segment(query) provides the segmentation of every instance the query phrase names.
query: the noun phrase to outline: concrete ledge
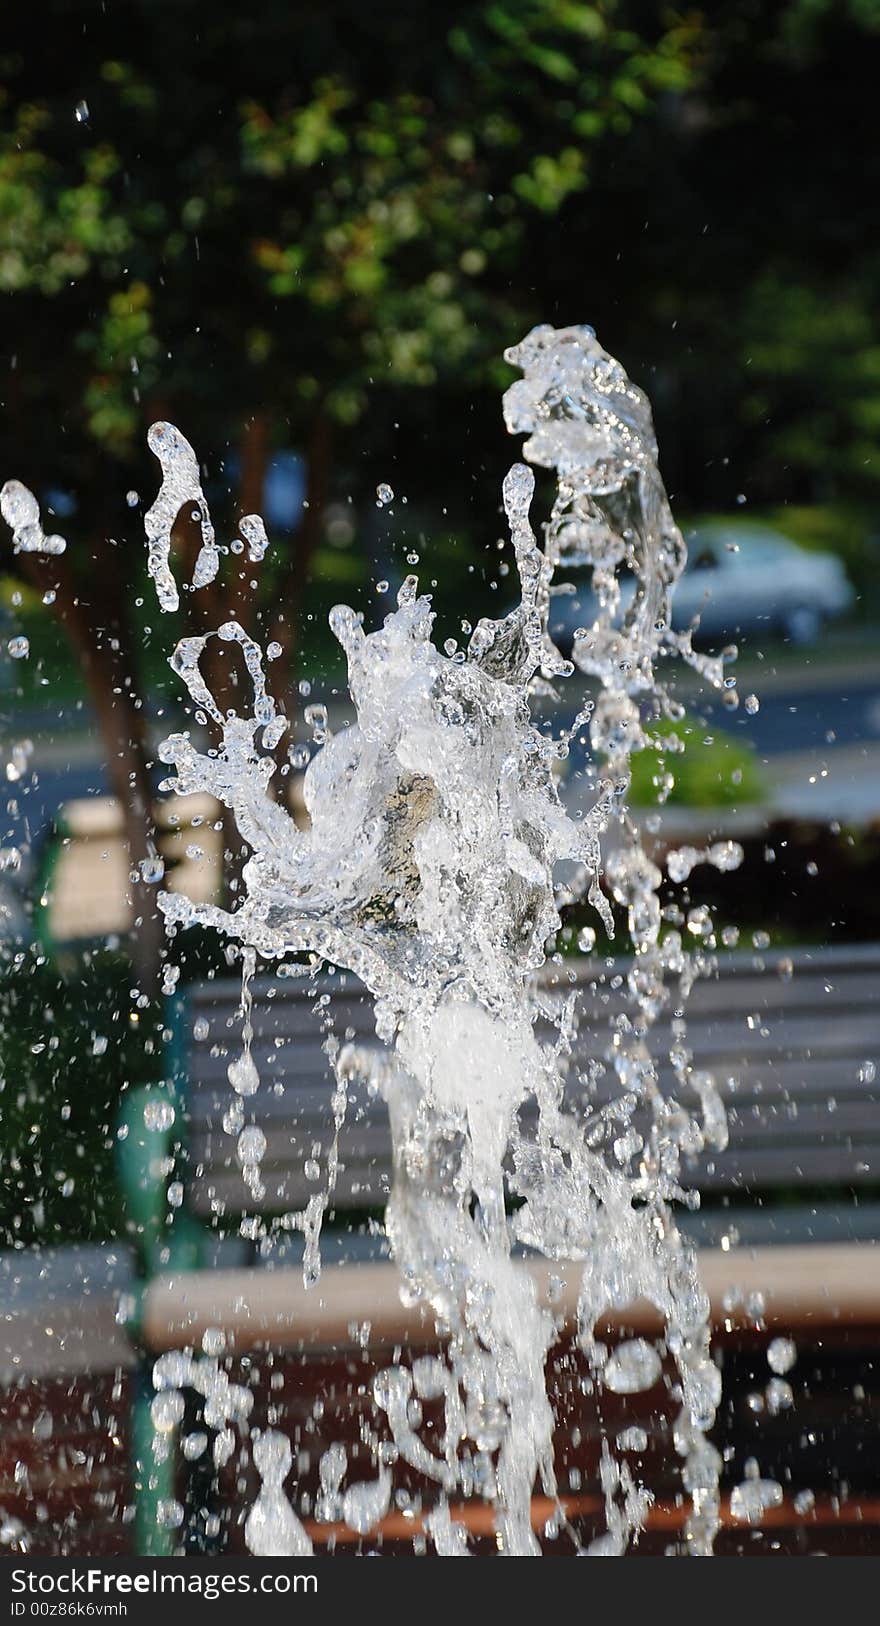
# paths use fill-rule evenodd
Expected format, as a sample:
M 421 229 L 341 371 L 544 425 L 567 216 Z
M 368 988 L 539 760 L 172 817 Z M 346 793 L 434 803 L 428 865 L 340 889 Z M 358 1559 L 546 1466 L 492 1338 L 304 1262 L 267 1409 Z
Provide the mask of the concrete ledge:
M 221 1271 L 155 1278 L 145 1292 L 142 1323 L 145 1342 L 155 1352 L 198 1344 L 207 1327 L 223 1327 L 228 1349 L 242 1352 L 260 1345 L 301 1349 L 333 1348 L 352 1342 L 352 1327 L 370 1323 L 370 1347 L 434 1343 L 433 1317 L 401 1304 L 396 1270 L 391 1264 L 365 1263 L 327 1268 L 314 1289 L 304 1289 L 300 1271 Z M 880 1327 L 880 1245 L 866 1244 L 775 1246 L 731 1251 L 705 1250 L 698 1255 L 716 1326 L 754 1323 L 744 1304 L 754 1292 L 763 1294 L 765 1324 L 793 1330 L 844 1324 Z M 533 1272 L 541 1299 L 546 1300 L 551 1276 L 564 1282 L 562 1297 L 554 1300 L 556 1311 L 574 1319 L 580 1274 L 576 1266 L 542 1261 L 522 1266 Z M 629 1306 L 612 1320 L 640 1331 L 660 1330 L 661 1319 L 650 1305 L 642 1302 Z M 731 1291 L 738 1290 L 738 1303 L 730 1307 Z
M 116 1322 L 120 1296 L 130 1288 L 134 1262 L 127 1246 L 85 1246 L 5 1253 L 0 1256 L 0 1381 L 6 1386 L 24 1378 L 105 1373 L 134 1365 L 135 1355 L 125 1328 Z
M 230 1350 L 244 1351 L 261 1345 L 308 1350 L 345 1346 L 352 1341 L 351 1327 L 370 1322 L 370 1345 L 377 1349 L 403 1343 L 425 1346 L 434 1342 L 433 1319 L 400 1304 L 397 1269 L 386 1261 L 326 1263 L 320 1282 L 307 1292 L 299 1268 L 220 1268 L 156 1278 L 145 1290 L 143 1329 L 148 1347 L 155 1352 L 199 1343 L 206 1328 L 220 1326 L 227 1332 Z M 116 1318 L 121 1297 L 133 1289 L 132 1260 L 126 1247 L 116 1247 L 47 1250 L 44 1254 L 10 1253 L 0 1256 L 0 1384 L 47 1376 L 98 1374 L 133 1367 L 136 1357 L 130 1336 Z M 805 1330 L 850 1325 L 880 1329 L 880 1243 L 860 1242 L 700 1249 L 700 1265 L 717 1327 L 750 1323 L 742 1304 L 756 1291 L 764 1294 L 766 1325 Z M 554 1307 L 573 1320 L 580 1276 L 577 1266 L 540 1261 L 529 1264 L 545 1301 L 551 1275 L 564 1283 L 562 1298 Z M 660 1331 L 660 1318 L 644 1303 L 625 1308 L 615 1322 L 649 1333 Z M 725 1302 L 734 1288 L 743 1303 L 728 1309 Z

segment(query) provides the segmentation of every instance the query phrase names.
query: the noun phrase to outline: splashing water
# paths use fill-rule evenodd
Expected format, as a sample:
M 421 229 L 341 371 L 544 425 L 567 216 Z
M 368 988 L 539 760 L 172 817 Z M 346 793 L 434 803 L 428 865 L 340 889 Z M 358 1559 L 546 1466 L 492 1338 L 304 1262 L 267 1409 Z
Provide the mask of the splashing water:
M 292 1454 L 290 1443 L 285 1436 L 274 1430 L 266 1430 L 254 1436 L 253 1459 L 262 1480 L 261 1489 L 246 1521 L 245 1534 L 249 1550 L 259 1556 L 272 1556 L 281 1553 L 291 1556 L 308 1556 L 313 1552 L 311 1541 L 283 1491 L 283 1483 L 291 1468 Z
M 13 533 L 13 552 L 33 552 L 48 555 L 59 555 L 65 552 L 67 544 L 64 538 L 56 534 L 45 535 L 42 526 L 39 502 L 30 489 L 18 480 L 8 480 L 0 490 L 0 513 Z
M 395 1175 L 385 1226 L 408 1295 L 436 1319 L 446 1354 L 380 1372 L 373 1388 L 400 1457 L 437 1487 L 425 1524 L 439 1552 L 466 1551 L 466 1537 L 450 1518 L 450 1497 L 480 1494 L 493 1503 L 499 1552 L 538 1554 L 531 1509 L 536 1484 L 554 1501 L 553 1418 L 544 1371 L 557 1328 L 516 1250 L 578 1263 L 578 1334 L 596 1382 L 623 1396 L 652 1387 L 662 1371 L 656 1346 L 635 1338 L 609 1354 L 593 1331 L 601 1315 L 645 1298 L 660 1312 L 682 1402 L 674 1437 L 691 1506 L 686 1533 L 690 1552 L 709 1554 L 718 1522 L 719 1457 L 707 1437 L 720 1395 L 720 1375 L 709 1354 L 708 1301 L 670 1206 L 697 1200 L 681 1186 L 680 1157 L 726 1141 L 726 1116 L 712 1075 L 695 1071 L 682 1028 L 671 1058 L 682 1101 L 663 1094 L 649 1036 L 676 983 L 676 1008 L 710 960 L 661 924 L 659 869 L 626 807 L 633 753 L 658 742 L 645 726 L 682 713 L 656 672 L 662 662 L 682 658 L 713 686 L 730 690 L 722 661 L 695 653 L 689 635 L 671 631 L 670 596 L 686 556 L 661 481 L 648 401 L 586 328 L 537 328 L 506 356 L 524 375 L 505 394 L 505 419 L 531 464 L 556 470 L 557 494 L 539 546 L 529 517 L 536 478 L 524 463 L 509 470 L 503 492 L 522 596 L 510 615 L 476 624 L 466 651 L 446 655 L 432 643 L 432 605 L 410 575 L 381 627 L 369 633 L 354 610 L 340 605 L 329 619 L 345 654 L 356 721 L 333 736 L 321 718 L 322 745 L 304 775 L 309 828 L 300 830 L 271 794 L 276 750 L 288 724 L 267 690 L 260 647 L 236 621 L 180 643 L 171 660 L 200 715 L 212 717 L 223 738 L 217 751 L 201 753 L 184 731 L 163 742 L 161 758 L 175 770 L 164 786 L 182 794 L 209 792 L 230 808 L 252 853 L 244 871 L 245 901 L 233 913 L 168 893 L 159 899 L 170 929 L 206 922 L 244 945 L 246 983 L 258 955 L 272 961 L 300 953 L 356 973 L 374 996 L 377 1033 L 387 1050 L 373 1077 L 389 1103 Z M 576 996 L 554 999 L 535 978 L 560 923 L 559 905 L 584 892 L 612 936 L 615 922 L 599 877 L 603 862 L 606 889 L 625 911 L 634 952 L 609 1054 L 619 1088 L 611 1107 L 576 1115 L 562 1093 L 578 1017 Z M 164 480 L 146 520 L 150 567 L 163 610 L 179 602 L 171 565 L 171 531 L 181 507 L 195 505 L 203 537 L 192 589 L 217 573 L 217 549 L 192 447 L 169 425 L 149 432 Z M 599 691 L 560 735 L 538 729 L 532 704 L 575 670 L 550 641 L 547 622 L 557 572 L 570 566 L 589 566 L 599 613 L 575 638 L 573 661 Z M 291 1454 L 281 1435 L 266 1433 L 254 1448 L 264 1485 L 246 1526 L 255 1552 L 303 1552 L 305 1535 L 282 1490 Z M 651 1498 L 606 1440 L 599 1469 L 608 1530 L 588 1551 L 621 1554 L 645 1521 Z M 250 715 L 221 712 L 200 669 L 209 636 L 239 645 L 254 692 Z M 323 1497 L 358 1529 L 369 1529 L 388 1507 L 389 1476 L 341 1492 L 345 1461 L 322 1465 Z M 573 736 L 587 727 L 599 775 L 594 805 L 573 813 L 564 806 L 556 782 Z M 445 1423 L 429 1447 L 413 1422 L 416 1397 L 441 1400 Z M 245 1049 L 228 1071 L 238 1096 L 256 1088 L 245 993 Z M 699 860 L 734 868 L 734 843 L 671 855 L 679 875 Z M 343 1108 L 345 1073 L 371 1064 L 344 1046 L 335 1057 Z M 324 1196 L 304 1221 L 313 1276 Z M 260 1146 L 238 1147 L 252 1191 L 258 1191 Z M 257 558 L 266 546 L 261 521 L 241 527 Z M 632 571 L 637 590 L 623 605 L 619 572 Z M 555 1023 L 555 1042 L 538 1041 L 537 1017 Z

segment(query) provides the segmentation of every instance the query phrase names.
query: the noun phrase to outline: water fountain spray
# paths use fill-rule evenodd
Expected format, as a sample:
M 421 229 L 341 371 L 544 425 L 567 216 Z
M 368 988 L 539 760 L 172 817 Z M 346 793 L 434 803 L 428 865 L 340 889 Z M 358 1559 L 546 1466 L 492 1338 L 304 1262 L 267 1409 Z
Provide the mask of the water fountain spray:
M 370 1530 L 388 1508 L 395 1457 L 434 1486 L 424 1522 L 439 1553 L 465 1553 L 468 1539 L 451 1503 L 480 1495 L 492 1504 L 499 1553 L 539 1554 L 532 1502 L 538 1485 L 578 1551 L 556 1484 L 546 1361 L 560 1329 L 522 1258 L 537 1255 L 579 1271 L 578 1336 L 595 1384 L 625 1395 L 652 1387 L 669 1356 L 680 1406 L 674 1432 L 690 1506 L 685 1542 L 693 1554 L 710 1554 L 719 1519 L 719 1455 L 708 1439 L 721 1389 L 709 1347 L 709 1307 L 692 1250 L 675 1227 L 673 1205 L 697 1202 L 682 1182 L 681 1158 L 726 1143 L 725 1113 L 712 1076 L 694 1067 L 681 1009 L 692 979 L 713 969 L 707 947 L 664 927 L 658 895 L 663 875 L 627 805 L 633 754 L 657 744 L 656 726 L 681 715 L 659 668 L 681 659 L 735 702 L 723 659 L 700 656 L 671 624 L 670 597 L 686 556 L 661 480 L 648 400 L 586 327 L 537 328 L 505 357 L 523 373 L 503 400 L 508 431 L 529 437 L 502 490 L 521 592 L 510 614 L 475 625 L 467 649 L 445 654 L 432 642 L 432 603 L 409 575 L 382 626 L 369 632 L 354 609 L 337 606 L 329 622 L 346 656 L 354 722 L 334 734 L 313 707 L 310 718 L 321 743 L 303 778 L 308 828 L 299 828 L 272 792 L 287 720 L 270 695 L 261 647 L 236 620 L 179 644 L 170 662 L 189 692 L 198 725 L 214 722 L 219 744 L 201 751 L 186 730 L 161 745 L 169 792 L 210 794 L 230 810 L 250 854 L 243 873 L 243 901 L 232 911 L 167 892 L 159 898 L 169 931 L 207 924 L 242 946 L 246 991 L 258 958 L 312 975 L 319 963 L 351 970 L 372 994 L 381 1055 L 337 1047 L 333 1111 L 339 1124 L 352 1075 L 367 1070 L 389 1105 L 395 1171 L 385 1227 L 405 1295 L 436 1323 L 442 1354 L 388 1367 L 373 1386 L 394 1443 L 374 1482 L 343 1491 L 345 1452 L 333 1447 L 320 1467 L 324 1496 L 357 1530 Z M 556 993 L 538 976 L 561 925 L 560 906 L 584 894 L 611 938 L 616 903 L 625 913 L 632 950 L 624 1011 L 614 1018 L 606 1057 L 617 1085 L 610 1103 L 598 1105 L 595 1076 L 581 1080 L 587 1109 L 574 1110 L 564 1089 L 580 1012 L 576 992 Z M 148 440 L 162 467 L 161 491 L 145 519 L 149 567 L 163 611 L 178 605 L 171 532 L 182 509 L 195 513 L 202 533 L 190 591 L 214 578 L 220 558 L 192 447 L 172 425 L 154 424 Z M 246 1528 L 254 1552 L 308 1551 L 308 1537 L 281 1488 L 291 1457 L 284 1436 L 269 1430 L 255 1441 L 263 1488 Z M 599 1469 L 608 1529 L 586 1551 L 621 1554 L 642 1529 L 651 1501 L 619 1443 L 604 1441 Z M 547 630 L 560 571 L 588 566 L 599 611 L 565 660 Z M 239 646 L 254 696 L 250 712 L 223 711 L 202 670 L 209 638 Z M 610 1353 L 595 1333 L 598 1321 L 646 1299 L 666 1325 L 661 1347 L 633 1337 Z M 566 806 L 558 784 L 573 739 L 587 730 L 598 774 L 592 806 Z M 540 729 L 534 713 L 578 668 L 594 690 L 562 731 Z M 650 1034 L 674 992 L 674 1098 L 663 1091 Z M 248 1185 L 259 1195 L 261 1142 L 239 1112 L 229 1117 Z M 536 479 L 529 464 L 556 471 L 557 493 L 539 545 L 530 515 Z M 678 879 L 700 859 L 731 869 L 741 855 L 733 842 L 670 855 Z M 240 1102 L 259 1088 L 246 1020 L 242 1054 L 228 1069 Z M 304 1213 L 307 1278 L 314 1279 L 325 1192 Z M 419 1430 L 417 1398 L 442 1402 L 443 1424 L 428 1443 Z M 216 1396 L 218 1439 L 227 1439 L 221 1378 L 212 1368 L 197 1375 L 200 1388 Z M 254 563 L 268 546 L 261 520 L 248 515 L 239 528 Z M 177 1367 L 164 1357 L 158 1400 L 170 1416 Z

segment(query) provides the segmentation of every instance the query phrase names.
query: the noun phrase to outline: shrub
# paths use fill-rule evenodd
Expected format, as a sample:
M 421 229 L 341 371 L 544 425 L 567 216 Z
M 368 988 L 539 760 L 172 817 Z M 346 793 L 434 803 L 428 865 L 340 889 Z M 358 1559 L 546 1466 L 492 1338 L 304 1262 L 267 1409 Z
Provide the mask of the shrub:
M 37 948 L 9 954 L 0 972 L 0 1243 L 6 1245 L 106 1239 L 118 1233 L 120 1218 L 114 1162 L 116 1118 L 120 1094 L 127 1083 L 143 1083 L 161 1074 L 154 1014 L 132 1005 L 130 970 L 118 959 L 93 955 L 67 973 L 49 964 Z
M 763 801 L 764 786 L 759 764 L 752 748 L 747 744 L 714 727 L 709 729 L 695 720 L 686 718 L 678 722 L 665 721 L 649 724 L 647 732 L 661 739 L 677 738 L 685 747 L 683 751 L 646 749 L 633 755 L 631 796 L 635 805 L 650 806 L 659 803 L 662 782 L 668 774 L 675 780 L 666 799 L 671 804 L 698 807 L 729 807 Z

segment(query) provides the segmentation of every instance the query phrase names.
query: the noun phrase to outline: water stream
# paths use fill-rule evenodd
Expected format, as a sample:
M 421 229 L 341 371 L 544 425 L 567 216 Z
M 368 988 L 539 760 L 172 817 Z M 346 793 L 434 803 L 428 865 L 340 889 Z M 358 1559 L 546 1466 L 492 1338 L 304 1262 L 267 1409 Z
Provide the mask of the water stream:
M 230 809 L 250 854 L 234 911 L 164 892 L 159 901 L 172 934 L 199 922 L 242 946 L 247 984 L 257 962 L 346 967 L 371 991 L 381 1053 L 338 1048 L 332 1111 L 340 1122 L 351 1076 L 368 1069 L 389 1104 L 395 1172 L 385 1225 L 404 1293 L 438 1324 L 442 1354 L 387 1367 L 373 1387 L 397 1454 L 435 1488 L 425 1502 L 426 1526 L 438 1553 L 466 1553 L 468 1536 L 449 1508 L 473 1496 L 491 1503 L 500 1554 L 539 1554 L 531 1507 L 537 1491 L 550 1500 L 577 1548 L 554 1477 L 554 1419 L 545 1370 L 560 1327 L 521 1260 L 535 1254 L 579 1271 L 578 1336 L 596 1386 L 626 1396 L 652 1387 L 666 1358 L 674 1364 L 678 1413 L 673 1437 L 689 1502 L 685 1539 L 692 1554 L 710 1554 L 719 1518 L 719 1456 L 708 1437 L 721 1393 L 710 1350 L 707 1298 L 673 1210 L 696 1205 L 681 1160 L 726 1143 L 726 1115 L 714 1080 L 689 1050 L 683 1009 L 692 980 L 714 968 L 698 926 L 687 935 L 661 918 L 661 870 L 628 806 L 632 758 L 682 713 L 665 678 L 682 661 L 736 704 L 727 663 L 698 653 L 671 625 L 670 599 L 686 555 L 659 473 L 649 402 L 587 327 L 537 328 L 506 355 L 521 375 L 503 397 L 507 429 L 526 441 L 502 488 L 521 597 L 509 615 L 476 623 L 465 650 L 436 647 L 431 600 L 410 575 L 380 627 L 345 605 L 332 610 L 331 627 L 345 654 L 354 720 L 334 734 L 321 707 L 309 713 L 319 746 L 304 775 L 308 828 L 299 828 L 273 791 L 289 721 L 272 698 L 263 650 L 235 620 L 180 643 L 171 659 L 203 726 L 211 718 L 223 743 L 201 750 L 189 730 L 173 734 L 160 748 L 170 792 L 208 792 Z M 606 1049 L 613 1099 L 575 1110 L 564 1086 L 581 1011 L 562 964 L 554 989 L 537 976 L 555 945 L 562 905 L 585 896 L 608 937 L 615 933 L 611 899 L 626 917 L 631 953 Z M 182 509 L 197 517 L 202 539 L 189 592 L 214 578 L 220 557 L 193 449 L 172 425 L 154 424 L 148 441 L 162 468 L 161 491 L 145 519 L 150 570 L 162 610 L 178 606 L 172 531 Z M 292 1451 L 279 1431 L 265 1430 L 252 1447 L 263 1487 L 246 1523 L 251 1551 L 280 1554 L 309 1551 L 309 1538 L 284 1489 Z M 247 1404 L 210 1357 L 178 1356 L 157 1365 L 157 1431 L 177 1426 L 180 1389 L 195 1386 L 209 1401 L 218 1463 Z M 606 1439 L 599 1471 L 607 1529 L 586 1551 L 620 1555 L 641 1530 L 652 1500 L 619 1439 Z M 379 1460 L 373 1482 L 348 1486 L 341 1445 L 321 1462 L 324 1510 L 367 1533 L 390 1506 L 392 1471 Z M 598 612 L 565 660 L 548 635 L 551 600 L 573 568 L 590 570 Z M 224 711 L 203 675 L 209 637 L 239 647 L 253 693 L 249 710 Z M 602 1315 L 647 1299 L 666 1326 L 661 1342 L 631 1338 L 610 1351 L 594 1331 Z M 591 804 L 575 807 L 558 789 L 572 739 L 587 732 L 596 769 Z M 733 869 L 741 855 L 733 842 L 667 855 L 669 873 L 680 880 L 698 860 Z M 238 1117 L 230 1120 L 250 1190 L 259 1199 L 263 1140 Z M 570 680 L 589 695 L 566 730 L 547 729 L 538 716 Z M 242 1054 L 230 1066 L 230 1090 L 243 1100 L 259 1087 L 246 1022 Z M 307 1276 L 315 1279 L 325 1191 L 304 1214 Z M 261 520 L 246 517 L 237 550 L 258 566 L 268 544 Z M 535 467 L 555 473 L 555 496 L 542 525 L 534 519 Z M 418 1399 L 443 1402 L 443 1429 L 420 1434 Z M 651 1031 L 673 1010 L 673 1049 L 660 1057 Z M 660 1087 L 660 1061 L 675 1077 L 674 1095 Z M 18 502 L 25 541 L 36 521 Z M 596 1077 L 582 1079 L 582 1098 L 597 1095 Z

